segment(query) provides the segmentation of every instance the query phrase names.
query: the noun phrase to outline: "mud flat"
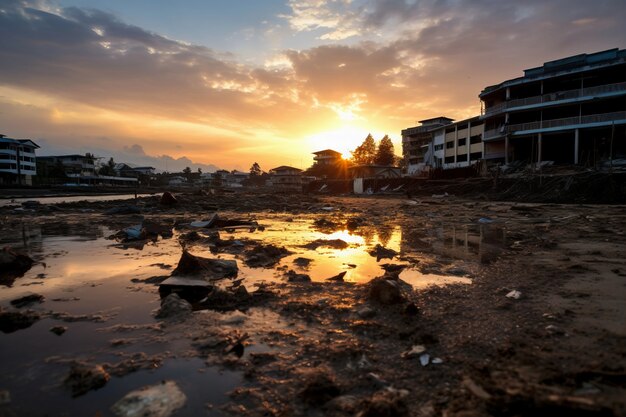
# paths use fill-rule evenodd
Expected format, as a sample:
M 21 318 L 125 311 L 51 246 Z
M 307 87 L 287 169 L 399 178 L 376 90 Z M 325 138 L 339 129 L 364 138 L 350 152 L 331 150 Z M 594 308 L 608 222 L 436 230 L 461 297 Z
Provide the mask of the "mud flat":
M 188 194 L 161 201 L 159 196 L 123 201 L 0 207 L 1 245 L 10 247 L 0 260 L 14 263 L 18 254 L 29 256 L 33 264 L 1 272 L 0 303 L 0 416 L 76 415 L 131 415 L 127 404 L 141 404 L 154 415 L 261 416 L 425 416 L 626 415 L 626 211 L 623 206 L 493 202 L 442 195 L 423 197 L 358 197 Z

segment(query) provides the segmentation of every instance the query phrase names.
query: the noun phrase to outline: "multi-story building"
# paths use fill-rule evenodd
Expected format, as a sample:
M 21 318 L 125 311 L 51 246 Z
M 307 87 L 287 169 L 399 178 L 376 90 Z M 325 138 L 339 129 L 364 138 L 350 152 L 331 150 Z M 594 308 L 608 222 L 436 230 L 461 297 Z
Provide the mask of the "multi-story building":
M 36 149 L 40 147 L 30 139 L 12 139 L 0 134 L 0 184 L 15 184 L 32 185 L 32 178 L 37 174 L 36 163 Z
M 96 175 L 95 157 L 88 155 L 72 154 L 70 155 L 43 156 L 38 159 L 43 162 L 52 165 L 58 164 L 62 165 L 67 176 L 71 178 L 92 177 Z
M 433 167 L 447 169 L 465 167 L 469 166 L 482 159 L 484 150 L 482 141 L 484 122 L 480 120 L 479 115 L 471 118 L 453 123 L 437 128 L 432 131 L 433 139 L 424 158 L 427 164 Z
M 271 185 L 274 189 L 282 191 L 302 191 L 302 181 L 301 174 L 302 170 L 288 166 L 280 166 L 269 170 Z
M 439 128 L 450 124 L 455 120 L 445 117 L 440 117 L 429 119 L 419 121 L 420 125 L 402 130 L 402 139 L 403 155 L 407 169 L 407 175 L 413 175 L 417 174 L 425 169 L 428 163 L 425 159 L 429 149 L 432 145 L 433 139 L 433 133 Z
M 513 79 L 485 88 L 479 95 L 484 107 L 481 118 L 484 122 L 484 159 L 507 163 L 515 161 L 537 162 L 552 161 L 557 164 L 577 164 L 594 166 L 600 161 L 624 156 L 626 152 L 625 128 L 626 122 L 626 51 L 618 48 L 590 54 L 582 54 L 544 63 L 542 66 L 525 70 L 523 77 Z
M 342 153 L 329 149 L 320 151 L 314 152 L 315 157 L 313 158 L 316 164 L 323 165 L 331 165 L 336 164 L 342 160 Z

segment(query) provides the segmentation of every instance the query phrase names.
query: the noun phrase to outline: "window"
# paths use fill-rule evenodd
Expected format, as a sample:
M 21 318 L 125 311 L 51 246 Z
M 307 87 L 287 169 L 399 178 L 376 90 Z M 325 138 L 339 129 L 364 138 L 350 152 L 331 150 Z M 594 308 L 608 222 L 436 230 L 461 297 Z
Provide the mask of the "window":
M 463 154 L 461 155 L 457 155 L 457 162 L 466 162 L 468 157 L 468 155 L 467 154 Z
M 481 134 L 479 134 L 470 137 L 470 144 L 475 144 L 480 143 L 482 139 Z
M 475 152 L 470 154 L 470 159 L 471 161 L 478 160 L 482 158 L 482 152 Z
M 455 156 L 449 156 L 445 158 L 445 162 L 446 164 L 453 163 L 455 162 L 454 157 Z
M 434 150 L 436 151 L 443 150 L 444 145 L 442 144 L 438 144 L 434 146 Z
M 454 148 L 454 141 L 449 141 L 451 142 L 446 142 L 446 149 L 449 149 Z
M 465 146 L 466 144 L 466 138 L 460 138 L 462 139 L 458 139 L 458 146 Z

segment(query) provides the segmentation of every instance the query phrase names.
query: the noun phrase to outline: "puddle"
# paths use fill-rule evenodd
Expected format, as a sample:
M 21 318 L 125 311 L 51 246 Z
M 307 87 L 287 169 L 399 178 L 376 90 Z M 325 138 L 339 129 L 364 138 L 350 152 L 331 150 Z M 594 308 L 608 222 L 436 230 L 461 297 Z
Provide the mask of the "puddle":
M 135 198 L 135 194 L 124 194 L 120 195 L 99 195 L 94 196 L 88 195 L 60 196 L 56 196 L 33 198 L 0 199 L 0 207 L 7 206 L 20 205 L 24 202 L 29 201 L 37 201 L 43 204 L 55 204 L 77 202 L 86 202 L 109 201 L 126 200 Z M 138 194 L 137 197 L 148 197 L 154 194 Z
M 0 335 L 0 388 L 9 390 L 12 398 L 11 407 L 20 415 L 36 415 L 44 407 L 50 415 L 110 415 L 109 407 L 130 390 L 165 379 L 175 379 L 189 399 L 184 415 L 207 414 L 206 402 L 220 403 L 226 401 L 225 393 L 242 382 L 239 374 L 208 366 L 201 359 L 165 358 L 162 366 L 154 370 L 141 370 L 120 378 L 115 377 L 103 388 L 73 400 L 67 390 L 58 385 L 68 368 L 45 358 L 53 357 L 89 359 L 93 363 L 116 362 L 118 352 L 144 352 L 150 356 L 168 350 L 175 352 L 188 350 L 181 340 L 167 340 L 167 335 L 158 337 L 149 326 L 156 323 L 152 313 L 160 304 L 157 286 L 130 281 L 168 274 L 177 264 L 182 252 L 178 237 L 181 232 L 175 230 L 172 238 L 126 247 L 106 238 L 118 230 L 97 224 L 73 223 L 52 220 L 41 224 L 26 223 L 15 225 L 0 237 L 0 246 L 10 245 L 31 255 L 38 263 L 9 287 L 3 286 L 0 295 L 0 305 L 8 308 L 10 300 L 32 293 L 44 294 L 45 302 L 29 307 L 41 313 L 51 311 L 72 314 L 100 314 L 105 322 L 90 321 L 68 322 L 46 317 L 26 329 Z M 265 230 L 238 229 L 220 232 L 221 239 L 238 239 L 247 244 L 251 241 L 285 247 L 292 252 L 272 268 L 252 268 L 245 265 L 240 255 L 221 253 L 215 255 L 200 244 L 190 244 L 189 251 L 195 255 L 237 260 L 240 277 L 248 288 L 263 282 L 285 282 L 284 273 L 290 269 L 307 274 L 315 281 L 321 281 L 345 271 L 345 281 L 362 284 L 385 273 L 381 266 L 386 263 L 411 264 L 398 258 L 378 260 L 368 252 L 380 245 L 396 252 L 402 257 L 419 249 L 423 243 L 448 256 L 482 261 L 506 237 L 485 229 L 438 229 L 416 246 L 414 236 L 397 226 L 387 224 L 347 230 L 320 230 L 314 226 L 312 216 L 290 218 L 285 215 L 261 213 L 257 217 Z M 401 278 L 417 288 L 458 283 L 471 283 L 471 278 L 436 274 L 424 274 L 411 267 L 402 272 Z M 258 322 L 255 326 L 283 327 L 277 316 L 267 317 L 257 314 L 247 319 L 247 324 Z M 322 245 L 313 250 L 304 246 L 318 240 L 329 241 L 339 239 L 347 243 L 347 248 L 339 249 Z M 110 341 L 121 338 L 135 340 L 128 346 L 113 348 Z M 69 327 L 62 336 L 55 335 L 48 329 L 59 325 Z M 269 348 L 257 342 L 248 352 L 263 352 Z M 113 330 L 115 325 L 135 325 L 122 334 Z M 293 263 L 298 258 L 311 259 L 306 267 Z M 224 213 L 225 218 L 239 216 L 231 213 Z M 38 398 L 37 404 L 32 404 L 33 395 Z

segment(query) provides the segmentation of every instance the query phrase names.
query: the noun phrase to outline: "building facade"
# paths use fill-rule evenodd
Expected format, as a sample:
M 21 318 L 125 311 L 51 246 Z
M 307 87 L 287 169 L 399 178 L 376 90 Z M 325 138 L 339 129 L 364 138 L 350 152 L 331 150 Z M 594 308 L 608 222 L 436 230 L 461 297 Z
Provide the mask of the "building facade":
M 588 166 L 595 166 L 605 160 L 624 157 L 626 152 L 626 51 L 618 48 L 595 53 L 578 55 L 544 63 L 542 66 L 525 70 L 523 77 L 513 79 L 485 88 L 479 95 L 484 107 L 481 118 L 484 122 L 484 158 L 490 161 L 505 163 L 520 161 L 531 163 L 552 161 L 556 164 L 578 164 Z
M 0 134 L 0 184 L 32 185 L 33 179 L 37 172 L 36 150 L 40 147 L 30 139 L 12 139 Z
M 466 167 L 475 163 L 483 158 L 484 148 L 482 139 L 483 135 L 484 123 L 478 116 L 472 118 L 452 123 L 438 128 L 433 131 L 433 139 L 429 148 L 425 156 L 425 160 L 431 167 L 447 169 Z
M 274 189 L 282 191 L 302 191 L 302 180 L 301 176 L 302 170 L 288 166 L 280 166 L 269 170 L 271 185 Z
M 432 146 L 435 131 L 444 126 L 451 124 L 455 120 L 445 117 L 440 117 L 419 121 L 420 125 L 402 130 L 402 141 L 403 155 L 408 175 L 416 175 L 425 170 L 429 162 L 425 159 L 430 157 L 428 153 Z
M 316 156 L 313 158 L 316 164 L 323 165 L 331 165 L 336 164 L 342 160 L 342 153 L 329 149 L 325 150 L 319 151 L 312 153 Z

